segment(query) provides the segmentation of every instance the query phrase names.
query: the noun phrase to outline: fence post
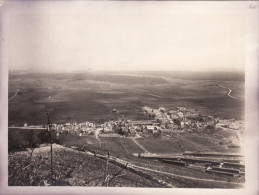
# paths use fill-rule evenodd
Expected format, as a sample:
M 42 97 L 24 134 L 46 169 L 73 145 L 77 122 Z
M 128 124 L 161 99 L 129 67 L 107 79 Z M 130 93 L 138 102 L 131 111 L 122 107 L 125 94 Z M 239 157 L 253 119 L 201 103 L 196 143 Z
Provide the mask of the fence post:
M 47 113 L 48 124 L 50 136 L 50 145 L 51 159 L 51 176 L 53 176 L 53 163 L 52 148 L 52 136 L 51 131 L 52 133 L 51 129 L 52 125 L 49 118 L 49 113 Z

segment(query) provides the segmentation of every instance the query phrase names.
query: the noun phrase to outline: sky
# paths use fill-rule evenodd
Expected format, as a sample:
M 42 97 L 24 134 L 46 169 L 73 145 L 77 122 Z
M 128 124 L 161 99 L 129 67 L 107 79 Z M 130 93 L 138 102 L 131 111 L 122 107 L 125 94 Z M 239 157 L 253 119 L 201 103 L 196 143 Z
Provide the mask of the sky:
M 63 72 L 97 70 L 128 70 L 141 71 L 145 70 L 154 71 L 176 71 L 181 70 L 200 71 L 222 71 L 235 70 L 240 71 L 244 70 L 245 54 L 245 26 L 244 17 L 240 11 L 239 4 L 232 4 L 226 1 L 224 6 L 211 4 L 207 2 L 203 4 L 183 2 L 172 2 L 100 1 L 96 2 L 90 1 L 59 1 L 55 2 L 43 1 L 34 2 L 28 1 L 17 2 L 12 0 L 6 7 L 2 24 L 5 32 L 8 50 L 7 55 L 9 70 L 25 70 Z

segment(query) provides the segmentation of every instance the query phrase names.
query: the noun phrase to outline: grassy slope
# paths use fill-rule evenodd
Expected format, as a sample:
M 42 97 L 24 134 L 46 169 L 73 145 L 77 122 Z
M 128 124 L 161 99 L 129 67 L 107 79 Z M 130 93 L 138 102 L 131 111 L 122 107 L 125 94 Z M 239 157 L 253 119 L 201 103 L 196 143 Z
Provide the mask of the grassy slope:
M 89 156 L 72 150 L 53 145 L 53 177 L 50 176 L 50 164 L 49 147 L 45 147 L 40 149 L 36 149 L 32 157 L 25 153 L 16 153 L 9 156 L 9 186 L 34 186 L 45 185 L 44 182 L 53 185 L 92 186 L 102 186 L 104 179 L 105 166 L 106 162 L 96 157 Z M 121 173 L 126 174 L 112 181 L 109 186 L 118 186 L 141 187 L 159 187 L 156 183 L 134 174 L 126 170 Z M 121 168 L 115 165 L 109 163 L 108 168 L 108 172 L 112 175 L 118 172 Z

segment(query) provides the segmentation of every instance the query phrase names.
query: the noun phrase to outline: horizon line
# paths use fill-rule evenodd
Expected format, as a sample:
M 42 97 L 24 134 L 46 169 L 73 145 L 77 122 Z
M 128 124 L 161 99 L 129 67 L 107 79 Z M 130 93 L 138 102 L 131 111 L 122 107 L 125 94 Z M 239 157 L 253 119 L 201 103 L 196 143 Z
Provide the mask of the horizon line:
M 37 73 L 78 73 L 103 72 L 234 72 L 245 73 L 245 70 L 234 69 L 220 70 L 110 70 L 106 69 L 100 70 L 101 69 L 77 70 L 70 70 L 68 71 L 64 70 L 60 71 L 56 70 L 55 71 L 51 70 L 49 71 L 37 70 L 19 69 L 10 69 L 9 68 L 8 73 L 20 72 Z

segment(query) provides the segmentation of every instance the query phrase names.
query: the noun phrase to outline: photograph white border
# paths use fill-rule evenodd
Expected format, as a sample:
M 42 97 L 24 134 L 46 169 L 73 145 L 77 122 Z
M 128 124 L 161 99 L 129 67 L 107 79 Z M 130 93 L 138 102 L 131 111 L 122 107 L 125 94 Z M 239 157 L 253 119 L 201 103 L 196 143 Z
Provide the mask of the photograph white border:
M 244 189 L 191 189 L 137 188 L 117 188 L 111 187 L 107 188 L 91 187 L 12 187 L 8 186 L 8 146 L 7 142 L 8 138 L 8 57 L 8 34 L 6 29 L 7 25 L 9 11 L 16 11 L 11 5 L 15 4 L 15 1 L 0 1 L 0 41 L 0 72 L 1 76 L 0 91 L 0 106 L 1 110 L 0 127 L 0 157 L 1 161 L 0 170 L 0 194 L 191 194 L 221 194 L 234 193 L 235 195 L 240 194 L 258 194 L 259 172 L 258 168 L 259 164 L 258 156 L 259 152 L 258 136 L 259 118 L 258 112 L 259 106 L 258 102 L 259 96 L 258 83 L 259 85 L 258 72 L 259 74 L 258 61 L 259 51 L 258 47 L 259 41 L 258 37 L 259 35 L 259 19 L 259 5 L 258 1 L 174 1 L 175 5 L 185 5 L 192 6 L 194 13 L 197 6 L 203 6 L 209 12 L 235 13 L 244 14 L 245 20 L 245 107 L 245 127 L 246 125 L 245 138 L 246 183 Z M 250 9 L 249 5 L 255 5 L 257 9 Z M 146 1 L 147 4 L 155 1 Z M 102 1 L 100 2 L 107 3 L 107 1 Z

